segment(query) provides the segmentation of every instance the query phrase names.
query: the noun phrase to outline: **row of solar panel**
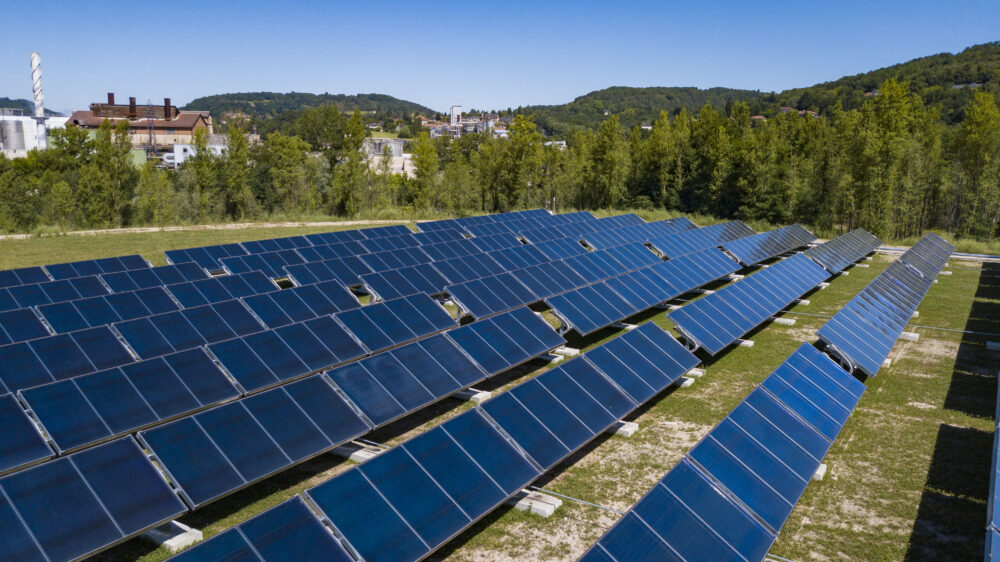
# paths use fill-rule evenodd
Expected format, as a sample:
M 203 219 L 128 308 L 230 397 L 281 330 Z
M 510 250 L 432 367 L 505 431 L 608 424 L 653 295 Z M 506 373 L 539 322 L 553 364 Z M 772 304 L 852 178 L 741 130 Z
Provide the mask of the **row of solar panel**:
M 718 247 L 727 242 L 754 235 L 754 231 L 740 221 L 732 221 L 703 227 L 690 229 L 660 237 L 649 239 L 650 246 L 665 257 L 672 259 L 709 248 Z
M 829 273 L 817 264 L 799 253 L 693 302 L 669 314 L 670 318 L 687 339 L 710 354 L 715 355 L 744 335 L 789 305 L 797 298 L 829 277 Z
M 893 346 L 931 286 L 937 273 L 950 255 L 950 245 L 940 248 L 936 239 L 927 245 L 915 246 L 888 267 L 819 329 L 818 334 L 824 343 L 853 369 L 858 369 L 872 377 L 878 372 Z M 915 258 L 928 248 L 933 243 L 933 258 Z M 907 262 L 921 260 L 923 273 Z M 938 270 L 929 269 L 936 265 Z
M 592 220 L 596 218 L 590 213 L 585 211 L 555 215 L 550 214 L 546 211 L 537 209 L 531 211 L 502 213 L 422 222 L 417 224 L 420 231 L 425 232 L 447 229 L 453 229 L 467 232 L 469 228 L 490 225 L 501 225 L 507 223 L 528 225 L 532 227 L 551 226 L 586 220 Z M 506 232 L 494 232 L 488 234 L 498 234 Z M 478 232 L 473 234 L 479 236 Z
M 125 361 L 108 369 L 21 390 L 18 395 L 37 418 L 60 454 L 175 418 L 247 394 L 260 391 L 341 364 L 451 328 L 457 325 L 444 310 L 426 296 L 420 295 L 364 308 L 365 315 L 322 316 L 308 321 L 137 362 Z M 542 320 L 524 309 L 452 332 L 452 337 L 492 375 L 564 343 Z M 390 377 L 385 355 L 329 373 L 376 423 L 385 422 L 380 416 L 389 406 L 371 402 L 379 397 L 368 383 L 358 386 L 357 373 L 368 368 L 392 393 L 413 390 L 398 380 L 389 382 L 379 377 Z M 34 433 L 24 431 L 7 435 L 11 445 L 0 448 L 0 474 L 52 456 L 46 445 L 40 454 L 24 452 L 36 450 Z M 455 359 L 444 364 L 461 385 L 435 397 L 440 397 L 483 378 L 467 373 Z M 426 340 L 418 344 L 441 362 L 448 354 L 437 343 Z M 399 362 L 412 368 L 418 364 L 410 348 L 397 348 Z M 397 396 L 394 404 L 412 403 L 412 398 Z M 425 365 L 419 376 L 431 377 L 433 373 Z M 504 335 L 505 331 L 521 339 L 519 343 Z M 441 385 L 425 383 L 439 392 Z
M 29 308 L 21 308 L 0 312 L 0 345 L 28 340 L 36 338 L 145 317 L 177 310 L 182 307 L 190 308 L 278 290 L 277 286 L 263 274 L 257 272 L 245 274 L 206 279 L 163 287 L 156 287 L 71 300 Z
M 413 232 L 404 225 L 387 226 L 287 237 L 199 247 L 183 249 L 169 250 L 165 252 L 168 262 L 173 264 L 193 262 L 209 270 L 219 269 L 222 258 L 237 257 L 282 250 L 292 250 L 314 246 L 323 246 L 396 236 L 408 235 Z
M 207 501 L 275 471 L 282 463 L 299 461 L 365 430 L 365 426 L 350 422 L 352 413 L 318 376 L 293 384 L 142 433 L 145 444 L 164 463 L 174 483 L 181 483 L 184 496 L 194 504 L 200 497 Z M 33 555 L 40 546 L 51 559 L 72 558 L 89 553 L 181 514 L 179 503 L 142 453 L 127 437 L 0 480 L 0 488 L 6 490 L 16 517 L 3 517 L 10 541 L 4 541 L 5 556 Z M 633 373 L 664 372 L 662 367 L 630 361 L 629 367 L 612 369 L 624 384 L 641 397 L 662 386 L 663 381 L 645 382 Z M 118 489 L 124 494 L 106 499 L 112 479 L 93 480 L 87 466 L 101 466 L 101 472 L 121 478 L 128 474 L 128 483 Z M 56 497 L 19 490 L 26 478 L 54 492 Z M 62 532 L 56 530 L 41 514 L 58 514 Z M 80 541 L 73 530 L 83 528 L 96 530 Z M 651 353 L 649 349 L 621 342 L 633 352 Z M 198 548 L 213 550 L 222 538 Z M 497 334 L 512 333 L 509 326 L 497 327 Z M 270 444 L 264 449 L 247 447 L 247 443 Z M 110 532 L 109 519 L 117 524 L 117 532 Z M 443 356 L 424 351 L 425 358 Z M 610 359 L 622 355 L 621 350 L 614 350 Z M 68 467 L 76 468 L 78 473 L 67 472 Z M 220 453 L 227 462 L 218 463 Z M 601 387 L 615 389 L 600 381 Z M 531 401 L 530 394 L 520 400 Z M 493 343 L 493 333 L 486 337 Z M 302 544 L 295 551 L 302 553 Z
M 625 415 L 668 386 L 699 361 L 660 329 L 649 323 L 537 377 L 306 492 L 308 499 L 318 507 L 344 540 L 344 546 L 319 539 L 304 546 L 318 557 L 339 555 L 342 546 L 364 560 L 414 560 L 422 558 L 480 518 Z M 233 551 L 234 538 L 208 540 L 178 557 L 183 560 L 203 560 Z M 360 504 L 367 506 L 363 514 L 351 507 Z
M 858 228 L 825 243 L 809 248 L 803 252 L 806 256 L 815 261 L 832 273 L 839 272 L 881 246 L 881 241 L 863 229 Z
M 591 248 L 596 250 L 609 248 L 635 242 L 646 243 L 653 239 L 697 228 L 695 224 L 685 217 L 655 222 L 637 224 L 614 230 L 599 230 L 582 235 L 583 241 Z
M 700 442 L 581 558 L 586 561 L 677 560 L 763 560 L 783 525 L 865 390 L 865 386 L 838 367 L 833 361 L 808 344 L 803 344 Z
M 953 246 L 934 233 L 928 233 L 900 257 L 903 262 L 917 270 L 924 278 L 935 278 L 944 266 L 954 250 Z
M 735 271 L 739 266 L 719 250 L 710 248 L 695 254 L 657 264 L 568 292 L 547 298 L 546 302 L 564 322 L 567 329 L 572 329 L 581 335 L 587 335 L 595 331 L 692 290 Z
M 129 270 L 150 268 L 150 264 L 138 255 L 128 255 L 126 256 L 105 258 L 41 266 L 36 266 L 7 270 L 0 270 L 0 288 L 12 287 L 22 285 L 41 283 L 48 281 L 58 280 L 112 273 Z
M 0 390 L 11 392 L 127 364 L 137 359 L 147 359 L 219 342 L 334 314 L 333 321 L 347 329 L 366 352 L 372 352 L 416 338 L 415 333 L 433 326 L 437 331 L 455 323 L 445 310 L 426 295 L 415 295 L 362 308 L 355 298 L 337 284 L 331 283 L 325 289 L 322 284 L 302 287 L 149 316 L 102 326 L 0 346 Z
M 205 278 L 209 276 L 194 264 L 183 264 L 179 266 L 166 266 L 106 274 L 80 277 L 15 286 L 0 289 L 0 311 L 32 307 L 109 294 L 113 292 L 134 291 L 139 289 L 186 282 Z M 144 282 L 135 282 L 141 278 Z
M 722 247 L 744 265 L 753 265 L 795 249 L 815 240 L 815 235 L 797 224 L 737 239 L 723 243 Z

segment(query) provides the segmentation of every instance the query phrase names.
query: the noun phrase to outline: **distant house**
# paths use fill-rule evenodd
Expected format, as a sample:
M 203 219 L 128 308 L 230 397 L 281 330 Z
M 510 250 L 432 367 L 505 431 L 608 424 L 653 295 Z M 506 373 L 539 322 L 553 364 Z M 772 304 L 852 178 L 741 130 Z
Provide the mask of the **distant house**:
M 179 111 L 176 106 L 171 105 L 169 98 L 165 98 L 163 105 L 137 105 L 135 97 L 129 97 L 129 104 L 115 104 L 114 93 L 109 93 L 107 103 L 92 103 L 89 110 L 74 112 L 68 120 L 68 124 L 86 129 L 95 130 L 107 119 L 114 126 L 123 121 L 128 123 L 133 147 L 153 149 L 164 149 L 177 144 L 191 144 L 196 130 L 204 130 L 208 135 L 213 133 L 212 115 L 207 111 Z
M 642 123 L 639 127 L 643 130 L 651 131 L 653 128 L 652 124 L 646 123 Z

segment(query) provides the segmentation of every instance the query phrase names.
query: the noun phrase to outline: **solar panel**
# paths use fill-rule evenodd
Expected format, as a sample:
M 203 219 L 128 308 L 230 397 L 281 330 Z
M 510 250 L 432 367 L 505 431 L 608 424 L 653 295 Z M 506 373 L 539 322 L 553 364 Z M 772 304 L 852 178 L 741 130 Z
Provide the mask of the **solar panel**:
M 459 229 L 447 228 L 428 232 L 418 232 L 413 234 L 414 238 L 422 245 L 427 245 L 454 241 L 464 239 L 465 235 Z
M 299 497 L 296 496 L 234 527 L 185 551 L 172 559 L 178 562 L 249 559 L 277 560 L 287 557 L 291 551 L 303 560 L 334 560 L 349 562 L 353 560 L 340 544 L 326 529 Z
M 48 445 L 42 435 L 14 397 L 10 394 L 0 395 L 0 427 L 5 428 L 0 434 L 0 474 L 16 470 L 47 459 L 53 457 L 53 452 Z
M 448 336 L 456 343 L 490 375 L 506 370 L 547 352 L 566 343 L 544 320 L 525 308 L 516 310 L 476 322 L 448 332 Z M 516 324 L 508 324 L 512 319 Z M 510 326 L 516 326 L 512 331 Z
M 412 234 L 412 232 L 406 225 L 390 225 L 388 226 L 382 226 L 359 229 L 359 233 L 367 239 L 381 238 L 383 237 L 398 236 Z
M 536 248 L 547 257 L 552 260 L 559 260 L 587 253 L 587 249 L 576 240 L 569 238 L 562 238 L 533 244 L 531 245 Z
M 420 293 L 431 295 L 443 293 L 448 282 L 432 264 L 421 264 L 416 266 L 381 272 L 366 274 L 361 277 L 364 284 L 379 300 L 389 300 Z
M 567 329 L 572 329 L 581 335 L 587 335 L 637 313 L 638 309 L 616 292 L 606 283 L 600 282 L 546 299 L 546 303 L 552 308 L 553 312 L 563 320 Z
M 38 275 L 37 271 L 32 268 L 32 282 L 40 282 L 49 280 L 49 276 L 56 280 L 102 274 L 128 270 L 149 268 L 150 264 L 140 256 L 134 254 L 125 256 L 95 260 L 88 260 L 43 266 L 50 276 Z
M 543 254 L 536 248 L 530 245 L 521 245 L 519 246 L 497 250 L 489 252 L 490 257 L 499 263 L 505 270 L 510 271 L 529 267 L 550 261 L 550 259 Z
M 887 268 L 818 330 L 819 337 L 827 346 L 829 351 L 841 359 L 848 368 L 860 370 L 870 376 L 876 374 L 933 282 L 933 269 L 927 269 L 937 263 L 938 272 L 947 259 L 948 245 L 942 250 L 935 249 L 927 255 L 935 256 L 923 262 L 927 277 L 917 268 L 906 263 L 907 253 Z
M 561 261 L 555 261 L 541 264 L 511 272 L 516 278 L 536 295 L 543 298 L 566 292 L 587 284 L 587 281 L 574 270 Z
M 368 266 L 373 272 L 386 271 L 408 267 L 431 262 L 433 258 L 424 250 L 428 247 L 416 247 L 400 250 L 393 250 L 359 255 L 358 258 Z
M 806 256 L 815 261 L 832 273 L 839 272 L 852 263 L 860 259 L 881 245 L 881 241 L 863 229 L 856 229 L 834 239 L 808 249 L 803 252 Z
M 814 240 L 816 236 L 799 225 L 791 225 L 779 229 L 754 235 L 723 243 L 722 247 L 745 265 L 749 265 L 761 262 L 799 247 Z
M 509 273 L 505 273 L 496 276 L 486 277 L 461 284 L 448 286 L 446 290 L 454 302 L 458 305 L 461 310 L 476 319 L 480 319 L 535 302 L 541 299 Z
M 577 358 L 523 383 L 473 409 L 305 492 L 359 556 L 365 559 L 420 559 L 436 549 L 557 463 L 637 406 L 606 377 L 583 358 Z M 363 515 L 350 508 L 350 503 L 361 501 L 368 507 Z M 649 342 L 646 335 L 635 331 L 623 337 Z M 698 361 L 675 342 L 678 351 Z M 654 326 L 665 339 L 670 337 Z
M 122 439 L 0 478 L 0 519 L 4 524 L 4 541 L 0 541 L 0 557 L 7 559 L 42 559 L 67 560 L 85 557 L 132 536 L 177 517 L 186 511 L 167 483 L 131 437 Z
M 505 272 L 504 268 L 487 254 L 479 253 L 433 262 L 433 266 L 452 284 L 461 283 L 484 277 L 501 274 Z
M 0 378 L 10 393 L 14 391 L 132 362 L 133 358 L 108 327 L 99 327 L 63 334 L 54 335 L 23 342 L 0 346 Z
M 369 560 L 413 560 L 421 558 L 497 505 L 539 473 L 499 432 L 484 419 L 477 408 L 409 441 L 392 455 L 383 454 L 366 463 L 364 472 L 359 466 L 309 490 L 305 493 L 362 557 Z M 364 501 L 369 510 L 364 518 L 349 510 L 350 502 Z M 441 517 L 427 515 L 436 507 L 442 512 Z M 389 477 L 393 469 L 400 471 L 395 479 Z M 420 494 L 407 497 L 403 491 Z
M 367 239 L 358 243 L 370 253 L 403 249 L 421 245 L 419 241 L 411 234 L 383 237 L 371 239 Z
M 829 276 L 824 269 L 801 254 L 797 254 L 691 303 L 668 315 L 688 340 L 695 343 L 713 356 L 743 335 L 762 323 Z
M 483 252 L 469 238 L 456 241 L 421 246 L 423 252 L 430 256 L 433 261 L 441 261 Z
M 731 221 L 652 238 L 649 243 L 654 249 L 664 256 L 672 259 L 686 255 L 703 249 L 716 247 L 723 243 L 753 235 L 754 231 L 740 221 Z
M 35 313 L 33 309 L 25 308 L 0 312 L 0 345 L 33 339 L 50 335 L 50 332 Z
M 804 344 L 706 436 L 701 442 L 586 553 L 584 560 L 628 560 L 655 552 L 666 558 L 689 558 L 762 560 L 847 417 L 841 414 L 827 433 L 819 430 L 829 422 L 828 412 L 815 406 L 830 390 L 846 401 L 846 415 L 850 415 L 865 387 L 813 347 Z M 782 381 L 781 396 L 771 393 L 775 379 Z
M 186 502 L 193 508 L 218 498 L 359 435 L 369 429 L 335 394 L 320 377 L 312 377 L 244 400 L 218 407 L 139 433 L 140 438 L 153 453 L 179 488 Z M 285 424 L 288 420 L 277 414 L 296 415 L 297 420 L 306 424 L 298 427 L 302 439 L 295 439 L 293 428 Z M 315 420 L 316 402 L 303 398 L 318 392 L 325 401 L 325 410 Z M 331 427 L 331 417 L 339 421 L 339 429 Z M 322 435 L 306 430 L 318 429 Z
M 20 268 L 8 270 L 0 270 L 0 287 L 6 288 L 21 285 L 45 282 L 53 279 L 48 275 L 44 269 L 38 266 Z M 80 275 L 73 275 L 74 278 Z

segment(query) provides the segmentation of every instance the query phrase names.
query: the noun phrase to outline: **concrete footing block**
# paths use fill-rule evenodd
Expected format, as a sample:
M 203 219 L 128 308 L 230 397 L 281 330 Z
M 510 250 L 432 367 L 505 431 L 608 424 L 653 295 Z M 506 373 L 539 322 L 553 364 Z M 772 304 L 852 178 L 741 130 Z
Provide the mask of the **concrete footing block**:
M 577 355 L 581 352 L 579 349 L 562 346 L 553 350 L 553 354 L 554 353 L 567 357 L 572 357 Z
M 938 279 L 934 279 L 933 282 L 933 284 L 937 284 L 938 283 Z
M 143 534 L 142 536 L 151 541 L 166 548 L 170 553 L 175 553 L 202 540 L 203 536 L 202 531 L 190 527 L 177 521 L 173 520 L 165 524 L 150 530 Z
M 828 467 L 826 463 L 821 463 L 814 474 L 813 473 L 812 479 L 816 481 L 822 481 L 824 478 L 828 470 Z
M 638 431 L 639 427 L 638 423 L 619 420 L 604 433 L 621 436 L 624 437 L 630 437 Z
M 742 280 L 745 276 L 746 275 L 739 274 L 735 274 L 735 273 L 729 275 L 729 279 L 732 281 L 737 281 Z
M 794 319 L 779 317 L 772 318 L 772 322 L 779 325 L 790 326 L 795 325 L 796 320 Z
M 807 306 L 811 304 L 811 301 L 808 299 L 796 299 L 794 304 L 800 305 Z
M 887 368 L 891 366 L 892 360 L 888 358 L 884 360 L 882 364 L 882 368 Z
M 680 388 L 687 388 L 693 385 L 695 381 L 695 378 L 684 377 L 679 378 L 674 384 Z
M 852 267 L 863 268 L 868 268 L 871 266 L 868 264 L 863 264 L 860 263 L 856 264 Z
M 739 347 L 753 347 L 754 345 L 754 341 L 752 340 L 743 340 L 741 339 L 736 341 Z
M 492 393 L 488 391 L 481 391 L 471 388 L 462 390 L 456 392 L 452 396 L 460 400 L 473 402 L 475 404 L 479 404 L 491 398 L 492 397 Z M 560 361 L 562 358 L 560 355 Z
M 818 287 L 821 290 L 825 290 L 829 285 L 829 283 L 827 282 L 823 282 L 819 284 Z
M 621 322 L 617 323 L 611 325 L 611 327 L 618 329 L 623 329 L 627 331 L 631 331 L 639 327 L 637 325 Z
M 516 509 L 533 513 L 546 518 L 550 517 L 563 503 L 561 499 L 538 492 L 526 490 L 522 490 L 513 497 L 507 501 L 507 505 L 513 505 Z
M 694 292 L 699 293 L 705 295 L 709 295 L 715 293 L 715 291 L 714 290 L 704 289 L 695 289 Z
M 902 332 L 899 338 L 904 341 L 913 342 L 917 342 L 919 339 L 919 334 L 915 332 Z
M 920 311 L 914 311 L 912 315 L 911 314 L 911 318 L 918 318 L 920 313 L 918 312 Z
M 987 341 L 986 344 L 986 349 L 990 351 L 1000 351 L 1000 342 L 996 341 Z
M 850 272 L 846 270 L 840 272 L 840 275 L 845 276 L 849 276 L 850 274 Z
M 669 311 L 675 311 L 681 308 L 681 306 L 679 305 L 668 305 L 666 309 Z
M 347 443 L 332 450 L 333 454 L 353 461 L 359 463 L 366 461 L 378 455 L 381 451 L 377 449 L 365 447 L 354 443 Z
M 953 273 L 953 272 L 948 270 L 944 270 L 940 272 L 939 275 L 952 275 Z
M 872 256 L 868 256 L 864 258 L 864 261 L 873 261 L 873 257 Z
M 539 358 L 547 361 L 551 363 L 556 363 L 560 362 L 566 358 L 562 355 L 551 353 L 552 354 L 543 355 L 539 357 Z
M 686 373 L 687 376 L 699 378 L 705 375 L 705 370 L 700 368 L 694 368 Z

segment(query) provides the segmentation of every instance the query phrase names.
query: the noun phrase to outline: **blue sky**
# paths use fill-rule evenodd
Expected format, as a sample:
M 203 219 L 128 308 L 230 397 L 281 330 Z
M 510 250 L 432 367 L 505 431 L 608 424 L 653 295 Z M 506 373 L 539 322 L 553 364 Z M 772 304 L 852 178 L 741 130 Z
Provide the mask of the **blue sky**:
M 240 1 L 200 2 L 73 2 L 0 0 L 4 20 L 0 37 L 0 97 L 31 98 L 29 51 L 41 51 L 47 107 L 59 111 L 82 109 L 113 91 L 121 101 L 130 96 L 159 103 L 167 96 L 180 106 L 199 96 L 241 91 L 281 91 L 389 94 L 443 111 L 453 104 L 482 109 L 567 102 L 580 95 L 609 86 L 720 86 L 775 91 L 829 80 L 940 52 L 956 52 L 971 45 L 1000 39 L 1000 4 L 997 0 L 936 2 L 637 2 L 631 4 L 589 1 L 540 3 L 513 0 L 503 3 L 365 1 L 356 4 Z

